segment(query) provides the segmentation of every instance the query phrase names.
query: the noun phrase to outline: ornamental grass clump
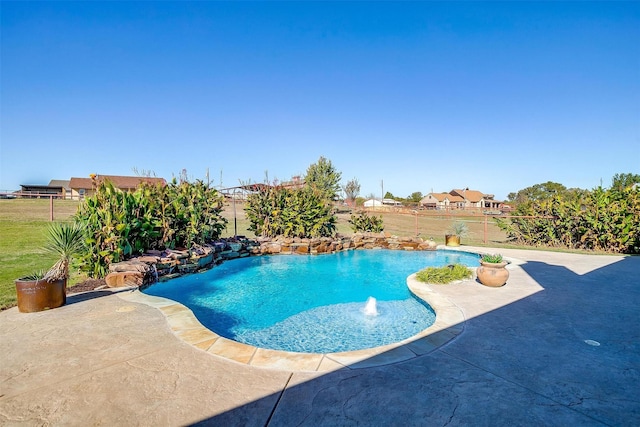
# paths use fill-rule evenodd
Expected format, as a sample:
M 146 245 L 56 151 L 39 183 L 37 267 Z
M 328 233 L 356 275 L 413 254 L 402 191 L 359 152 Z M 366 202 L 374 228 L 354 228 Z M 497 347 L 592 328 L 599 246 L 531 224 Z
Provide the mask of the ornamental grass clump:
M 454 281 L 467 279 L 472 277 L 471 271 L 465 266 L 461 264 L 455 264 L 442 267 L 429 267 L 417 272 L 416 277 L 419 281 L 427 283 L 446 284 Z

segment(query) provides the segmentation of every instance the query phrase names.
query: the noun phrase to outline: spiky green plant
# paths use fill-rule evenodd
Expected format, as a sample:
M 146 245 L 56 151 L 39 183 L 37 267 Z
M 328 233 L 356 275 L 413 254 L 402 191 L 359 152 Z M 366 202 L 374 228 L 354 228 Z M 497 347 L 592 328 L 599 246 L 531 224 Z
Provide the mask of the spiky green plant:
M 481 257 L 480 261 L 488 263 L 502 263 L 503 261 L 503 256 L 500 254 L 483 254 Z
M 472 277 L 471 271 L 465 266 L 461 264 L 455 264 L 442 267 L 429 267 L 417 272 L 416 277 L 419 281 L 427 283 L 443 284 L 447 284 L 454 281 L 466 279 Z
M 451 235 L 455 235 L 461 237 L 465 237 L 468 235 L 469 231 L 468 227 L 466 223 L 461 221 L 454 221 L 449 228 L 448 233 Z
M 45 271 L 43 270 L 39 270 L 28 275 L 20 278 L 19 280 L 30 281 L 36 281 L 41 280 L 43 279 L 45 275 Z
M 49 281 L 54 281 L 68 278 L 69 270 L 69 265 L 73 257 L 82 253 L 84 249 L 84 237 L 83 228 L 77 223 L 55 223 L 48 228 L 47 243 L 44 249 L 48 252 L 59 256 L 58 260 L 49 270 L 42 279 Z

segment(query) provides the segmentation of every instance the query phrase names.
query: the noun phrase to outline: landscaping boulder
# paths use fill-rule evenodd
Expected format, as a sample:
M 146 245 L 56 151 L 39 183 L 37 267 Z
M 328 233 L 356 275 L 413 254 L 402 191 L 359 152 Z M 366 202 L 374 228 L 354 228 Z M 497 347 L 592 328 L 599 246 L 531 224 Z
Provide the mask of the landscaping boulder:
M 128 272 L 114 272 L 110 273 L 105 277 L 105 281 L 108 287 L 117 287 L 142 286 L 144 282 L 145 275 L 140 272 L 126 271 Z
M 109 267 L 110 274 L 105 277 L 108 287 L 133 286 L 139 286 L 154 283 L 157 278 L 157 271 L 154 263 L 150 265 L 143 262 L 138 261 L 138 259 L 132 259 L 132 260 L 111 264 Z
M 152 270 L 152 268 L 147 264 L 143 262 L 138 261 L 138 259 L 133 259 L 133 260 L 110 264 L 109 269 L 110 272 L 138 272 L 143 273 L 143 275 Z

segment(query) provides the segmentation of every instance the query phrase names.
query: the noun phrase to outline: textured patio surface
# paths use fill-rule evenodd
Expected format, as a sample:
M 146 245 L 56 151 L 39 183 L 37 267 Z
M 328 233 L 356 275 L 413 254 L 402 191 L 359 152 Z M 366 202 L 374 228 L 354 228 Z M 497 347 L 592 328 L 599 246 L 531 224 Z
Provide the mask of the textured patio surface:
M 167 426 L 190 425 L 372 425 L 537 425 L 640 425 L 640 257 L 600 256 L 500 249 L 503 254 L 514 259 L 506 287 L 491 289 L 473 281 L 429 288 L 461 310 L 465 321 L 431 334 L 430 343 L 446 343 L 423 353 L 415 342 L 359 360 L 316 373 L 304 370 L 263 368 L 232 360 L 243 356 L 241 347 L 228 358 L 211 353 L 215 337 L 189 327 L 191 320 L 184 318 L 179 329 L 164 309 L 137 302 L 135 291 L 98 291 L 72 297 L 66 306 L 46 312 L 25 314 L 14 308 L 0 313 L 0 425 L 120 425 Z M 411 358 L 395 358 L 392 352 L 412 354 Z

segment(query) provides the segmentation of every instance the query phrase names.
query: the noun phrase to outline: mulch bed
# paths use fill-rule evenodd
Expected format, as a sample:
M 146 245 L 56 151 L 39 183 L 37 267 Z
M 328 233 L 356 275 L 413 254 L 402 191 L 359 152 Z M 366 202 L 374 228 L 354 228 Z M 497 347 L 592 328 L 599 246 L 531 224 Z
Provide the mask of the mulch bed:
M 94 290 L 98 288 L 106 287 L 106 283 L 104 279 L 95 279 L 89 278 L 71 287 L 67 287 L 67 294 L 70 294 Z

